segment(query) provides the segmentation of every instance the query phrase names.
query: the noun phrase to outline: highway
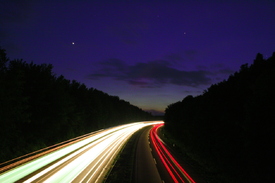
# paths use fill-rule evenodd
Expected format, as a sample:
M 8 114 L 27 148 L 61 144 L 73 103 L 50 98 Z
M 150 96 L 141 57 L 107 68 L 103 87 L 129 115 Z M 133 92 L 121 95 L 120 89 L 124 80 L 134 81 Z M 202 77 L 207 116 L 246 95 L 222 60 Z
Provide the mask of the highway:
M 195 183 L 194 179 L 190 176 L 187 172 L 178 162 L 171 152 L 167 149 L 166 145 L 160 138 L 158 134 L 158 129 L 164 125 L 163 122 L 161 123 L 155 124 L 149 127 L 143 128 L 138 138 L 135 156 L 135 161 L 133 169 L 134 171 L 132 182 L 135 183 L 183 183 L 181 182 L 188 183 Z M 193 171 L 191 175 L 195 175 Z M 200 182 L 205 182 L 203 181 L 200 180 Z
M 78 182 L 76 183 L 85 182 L 102 182 L 110 169 L 111 168 L 115 158 L 125 143 L 131 136 L 136 131 L 147 126 L 161 123 L 163 122 L 139 122 L 123 125 L 99 131 L 76 138 L 46 149 L 34 153 L 26 156 L 26 158 L 21 158 L 17 161 L 12 163 L 0 168 L 0 183 L 22 182 L 26 183 L 35 182 Z
M 155 124 L 151 130 L 150 131 L 150 143 L 153 150 L 152 153 L 156 161 L 156 164 L 161 177 L 162 177 L 162 181 L 166 183 L 170 182 L 179 183 L 186 182 L 191 183 L 195 183 L 195 182 L 190 176 L 182 167 L 168 150 L 166 147 L 164 142 L 159 138 L 158 133 L 158 129 L 165 124 L 161 123 L 159 124 Z
M 135 158 L 134 173 L 133 182 L 136 183 L 163 183 L 159 172 L 156 165 L 156 162 L 152 154 L 152 148 L 150 147 L 149 138 L 150 131 L 152 128 L 152 126 L 142 129 L 142 132 L 138 139 L 138 141 L 136 149 Z

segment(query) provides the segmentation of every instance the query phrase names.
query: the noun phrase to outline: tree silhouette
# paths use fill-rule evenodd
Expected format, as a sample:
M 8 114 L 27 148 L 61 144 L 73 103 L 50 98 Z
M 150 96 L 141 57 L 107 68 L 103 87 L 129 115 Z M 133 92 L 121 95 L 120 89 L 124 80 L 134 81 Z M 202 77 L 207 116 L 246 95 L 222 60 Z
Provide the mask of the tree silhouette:
M 50 145 L 96 130 L 133 121 L 148 120 L 152 119 L 151 115 L 123 100 L 116 96 L 111 96 L 101 91 L 92 88 L 88 88 L 83 84 L 76 81 L 71 81 L 66 79 L 62 76 L 57 77 L 52 71 L 53 67 L 51 64 L 43 64 L 37 65 L 32 62 L 28 63 L 22 60 L 9 60 L 4 49 L 0 49 L 0 137 L 2 140 L 0 144 L 0 162 L 16 157 L 41 148 Z
M 166 109 L 165 114 L 165 126 L 166 130 L 171 132 L 175 137 L 181 141 L 181 146 L 207 171 L 211 172 L 219 182 L 238 182 L 269 181 L 273 180 L 272 165 L 270 161 L 274 153 L 275 139 L 274 131 L 275 129 L 275 115 L 274 111 L 275 107 L 275 88 L 274 84 L 275 78 L 275 53 L 265 61 L 262 54 L 258 53 L 252 65 L 245 64 L 240 67 L 240 71 L 233 74 L 226 80 L 211 86 L 201 95 L 195 97 L 189 96 L 185 97 L 182 101 L 169 105 Z

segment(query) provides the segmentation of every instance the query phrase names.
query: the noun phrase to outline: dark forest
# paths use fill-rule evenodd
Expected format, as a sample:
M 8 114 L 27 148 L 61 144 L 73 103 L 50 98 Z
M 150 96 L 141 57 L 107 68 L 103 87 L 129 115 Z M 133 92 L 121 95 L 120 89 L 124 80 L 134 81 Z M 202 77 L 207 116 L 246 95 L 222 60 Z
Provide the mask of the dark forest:
M 165 115 L 165 129 L 173 135 L 179 142 L 178 146 L 189 156 L 201 166 L 207 174 L 209 182 L 271 182 L 274 180 L 273 161 L 275 142 L 275 123 L 275 51 L 270 58 L 264 59 L 262 54 L 258 53 L 252 65 L 245 64 L 241 66 L 239 71 L 231 75 L 228 79 L 209 87 L 202 95 L 196 96 L 187 96 L 183 100 L 170 105 L 166 108 Z
M 83 84 L 65 79 L 62 75 L 58 77 L 52 72 L 53 66 L 50 64 L 45 64 L 37 65 L 32 62 L 28 63 L 22 60 L 9 60 L 4 49 L 0 49 L 0 137 L 1 141 L 0 146 L 0 162 L 2 162 L 71 138 L 100 129 L 130 122 L 146 120 L 152 120 L 151 114 L 144 111 L 137 107 L 132 105 L 116 96 L 111 96 L 101 91 L 92 88 L 88 88 Z

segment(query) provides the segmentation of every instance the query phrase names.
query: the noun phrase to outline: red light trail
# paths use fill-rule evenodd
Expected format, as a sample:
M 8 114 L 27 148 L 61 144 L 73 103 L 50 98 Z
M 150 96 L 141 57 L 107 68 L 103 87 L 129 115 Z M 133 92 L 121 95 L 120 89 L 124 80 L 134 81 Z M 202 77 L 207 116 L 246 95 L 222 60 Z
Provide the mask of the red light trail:
M 163 126 L 163 122 L 162 124 L 158 124 L 153 127 L 150 132 L 150 137 L 153 145 L 161 161 L 165 167 L 165 168 L 171 177 L 174 182 L 176 183 L 180 182 L 184 182 L 195 183 L 195 182 L 181 166 L 175 159 L 167 149 L 164 145 L 162 141 L 160 139 L 157 134 L 157 129 L 158 131 L 159 127 Z

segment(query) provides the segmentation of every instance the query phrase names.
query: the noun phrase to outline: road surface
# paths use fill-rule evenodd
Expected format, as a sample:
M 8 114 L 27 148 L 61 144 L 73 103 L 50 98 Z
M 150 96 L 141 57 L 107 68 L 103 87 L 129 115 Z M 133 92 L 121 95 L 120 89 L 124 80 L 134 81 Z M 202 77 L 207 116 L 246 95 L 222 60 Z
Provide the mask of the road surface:
M 160 123 L 153 126 L 142 129 L 142 133 L 139 137 L 136 151 L 135 166 L 134 175 L 135 175 L 133 183 L 183 183 L 181 182 L 190 183 L 195 183 L 195 182 L 176 160 L 166 147 L 166 146 L 159 137 L 157 131 L 165 123 Z
M 182 167 L 173 156 L 166 147 L 165 143 L 160 139 L 157 133 L 157 130 L 164 124 L 162 123 L 160 124 L 156 124 L 150 131 L 150 141 L 151 147 L 153 151 L 152 152 L 153 156 L 156 161 L 156 165 L 157 167 L 163 182 L 168 183 L 172 182 L 179 183 L 183 182 L 190 183 L 195 183 L 195 182 L 191 177 Z
M 149 134 L 152 127 L 149 127 L 144 129 L 142 133 L 139 137 L 137 145 L 135 158 L 134 183 L 162 183 L 162 180 L 156 166 L 156 161 L 152 155 L 152 150 L 149 143 Z
M 117 155 L 126 141 L 130 138 L 133 133 L 142 128 L 160 122 L 138 122 L 119 126 L 100 131 L 83 136 L 84 137 L 74 139 L 60 145 L 41 152 L 36 153 L 24 159 L 1 168 L 0 183 L 21 182 L 27 183 L 32 182 L 78 182 L 76 183 L 85 182 L 102 182 L 113 163 L 114 159 Z
M 43 182 L 49 183 L 54 182 L 75 182 L 79 183 L 84 182 L 103 182 L 114 163 L 115 158 L 121 150 L 123 146 L 133 133 L 143 128 L 143 130 L 138 140 L 135 157 L 134 174 L 134 183 L 156 183 L 185 182 L 193 183 L 195 182 L 180 165 L 167 149 L 164 144 L 158 136 L 157 131 L 163 124 L 160 120 L 153 122 L 140 122 L 128 124 L 102 130 L 85 135 L 27 155 L 26 158 L 21 158 L 17 161 L 13 162 L 8 162 L 6 167 L 0 164 L 0 183 L 22 182 L 27 183 L 34 182 L 38 183 Z

